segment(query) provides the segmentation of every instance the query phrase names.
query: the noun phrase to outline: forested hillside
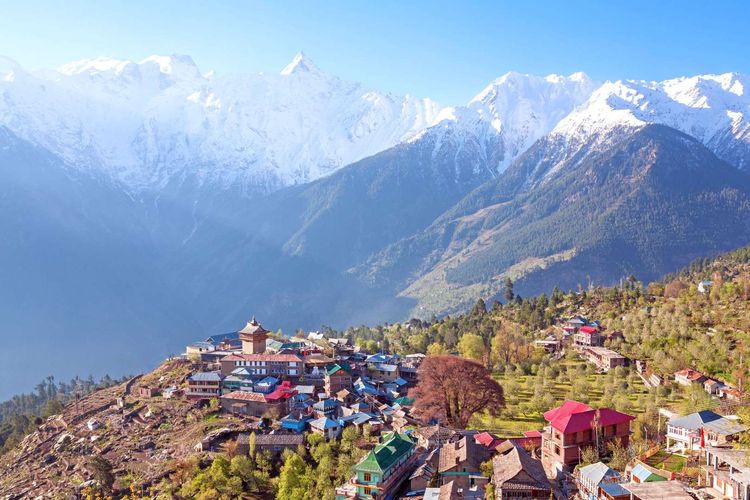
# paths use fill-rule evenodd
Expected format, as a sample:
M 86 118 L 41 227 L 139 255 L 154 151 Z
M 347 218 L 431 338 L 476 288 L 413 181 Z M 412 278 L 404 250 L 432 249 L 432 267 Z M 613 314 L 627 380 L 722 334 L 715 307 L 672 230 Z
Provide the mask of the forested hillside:
M 427 321 L 413 320 L 403 323 L 351 328 L 344 332 L 350 339 L 370 349 L 378 347 L 403 354 L 421 352 L 433 353 L 454 352 L 486 362 L 492 369 L 506 371 L 510 365 L 530 373 L 551 362 L 542 351 L 533 349 L 533 341 L 545 337 L 564 319 L 576 314 L 600 321 L 607 332 L 620 331 L 625 339 L 608 341 L 611 347 L 634 359 L 646 359 L 657 374 L 668 376 L 680 368 L 691 367 L 742 387 L 748 374 L 750 353 L 750 246 L 710 259 L 698 259 L 687 267 L 663 280 L 645 284 L 632 277 L 613 287 L 599 287 L 564 293 L 556 288 L 550 296 L 521 297 L 513 293 L 513 283 L 507 280 L 502 293 L 505 303 L 495 302 L 489 305 L 480 299 L 468 313 Z M 697 286 L 701 280 L 712 280 L 709 293 L 699 293 Z

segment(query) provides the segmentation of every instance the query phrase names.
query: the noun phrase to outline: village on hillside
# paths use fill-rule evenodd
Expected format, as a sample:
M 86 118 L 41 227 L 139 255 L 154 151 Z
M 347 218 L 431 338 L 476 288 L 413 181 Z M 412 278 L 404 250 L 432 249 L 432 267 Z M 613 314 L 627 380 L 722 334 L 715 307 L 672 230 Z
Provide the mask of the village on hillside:
M 187 345 L 184 353 L 165 362 L 157 371 L 130 379 L 126 384 L 97 392 L 47 420 L 37 432 L 26 437 L 9 463 L 0 464 L 0 475 L 10 475 L 15 463 L 43 462 L 42 470 L 25 465 L 14 470 L 19 478 L 7 498 L 21 498 L 41 487 L 60 494 L 68 490 L 54 485 L 56 476 L 75 477 L 78 493 L 97 487 L 97 475 L 68 457 L 100 454 L 117 470 L 126 471 L 129 483 L 117 478 L 117 485 L 156 484 L 175 472 L 162 466 L 175 459 L 199 454 L 212 460 L 225 454 L 263 456 L 270 474 L 277 474 L 289 452 L 304 453 L 311 443 L 341 443 L 354 435 L 361 454 L 347 469 L 346 479 L 331 487 L 335 500 L 356 499 L 453 499 L 574 498 L 592 500 L 723 498 L 750 500 L 749 428 L 734 412 L 747 402 L 741 389 L 686 367 L 667 377 L 652 372 L 646 359 L 630 359 L 611 348 L 623 334 L 608 330 L 598 321 L 577 315 L 559 321 L 533 344 L 539 356 L 560 362 L 575 356 L 595 377 L 636 378 L 644 388 L 672 387 L 699 390 L 716 403 L 713 409 L 681 414 L 672 407 L 659 408 L 658 421 L 643 425 L 633 412 L 568 397 L 540 410 L 541 419 L 518 419 L 513 431 L 501 431 L 473 417 L 494 408 L 480 408 L 462 425 L 451 425 L 448 419 L 420 415 L 419 386 L 434 355 L 370 352 L 350 339 L 312 332 L 284 338 L 265 329 L 254 317 L 239 331 L 211 336 Z M 491 380 L 505 381 L 474 362 L 450 353 L 438 358 L 471 363 Z M 508 383 L 504 400 L 514 399 L 521 390 Z M 481 381 L 460 380 L 469 391 Z M 637 449 L 631 444 L 636 433 L 641 444 Z M 447 374 L 460 379 L 464 371 Z
M 184 355 L 202 367 L 189 376 L 186 387 L 172 387 L 164 395 L 173 398 L 180 390 L 188 400 L 199 402 L 218 400 L 222 412 L 244 418 L 252 430 L 236 437 L 245 446 L 252 431 L 255 447 L 277 453 L 303 445 L 305 433 L 314 433 L 335 441 L 349 425 L 380 436 L 379 442 L 353 469 L 351 479 L 335 488 L 335 499 L 482 499 L 493 493 L 495 498 L 575 498 L 598 499 L 725 498 L 750 499 L 750 464 L 737 444 L 745 441 L 748 428 L 731 414 L 723 415 L 707 410 L 681 416 L 665 408 L 660 410 L 660 433 L 651 439 L 653 446 L 642 455 L 631 458 L 621 472 L 606 465 L 614 453 L 628 448 L 634 416 L 606 407 L 594 407 L 571 399 L 544 412 L 545 426 L 528 429 L 521 434 L 505 436 L 477 429 L 457 429 L 442 425 L 439 420 L 424 422 L 411 413 L 414 401 L 409 392 L 418 383 L 423 354 L 401 356 L 380 352 L 365 352 L 344 338 L 328 338 L 318 333 L 276 341 L 254 318 L 239 332 L 216 336 L 188 345 Z M 676 372 L 671 381 L 650 372 L 647 360 L 632 360 L 604 346 L 604 338 L 617 338 L 619 332 L 605 332 L 600 323 L 577 315 L 560 324 L 556 334 L 537 341 L 536 346 L 557 358 L 566 350 L 572 350 L 602 373 L 621 367 L 635 370 L 647 388 L 665 384 L 698 385 L 729 409 L 743 398 L 741 392 L 723 381 L 710 378 L 688 367 Z M 202 443 L 204 450 L 219 446 L 217 441 Z

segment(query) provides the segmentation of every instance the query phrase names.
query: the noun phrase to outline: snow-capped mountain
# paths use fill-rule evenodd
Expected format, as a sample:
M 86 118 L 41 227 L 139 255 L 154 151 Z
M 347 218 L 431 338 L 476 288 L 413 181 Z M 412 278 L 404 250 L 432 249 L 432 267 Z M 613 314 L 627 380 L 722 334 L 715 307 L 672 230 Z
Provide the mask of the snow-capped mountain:
M 268 190 L 313 180 L 345 165 L 388 148 L 411 137 L 433 123 L 442 107 L 429 99 L 388 95 L 326 74 L 301 53 L 278 74 L 215 75 L 211 72 L 202 74 L 189 56 L 151 56 L 139 62 L 106 58 L 89 59 L 67 64 L 55 71 L 27 72 L 9 59 L 0 61 L 0 123 L 22 137 L 59 155 L 72 165 L 102 173 L 135 190 L 162 185 L 175 179 L 192 176 L 226 186 L 238 183 Z
M 539 139 L 552 132 L 571 148 L 588 142 L 588 136 L 606 136 L 613 127 L 665 124 L 691 135 L 738 168 L 746 168 L 750 145 L 748 78 L 737 74 L 705 75 L 654 82 L 635 81 L 595 82 L 584 74 L 537 76 L 509 72 L 492 82 L 464 106 L 442 107 L 430 99 L 394 96 L 326 74 L 300 52 L 279 74 L 203 74 L 189 56 L 151 56 L 139 62 L 100 57 L 66 64 L 55 70 L 28 72 L 9 59 L 0 59 L 0 123 L 22 138 L 55 153 L 72 166 L 118 182 L 134 192 L 190 180 L 249 191 L 271 191 L 284 186 L 308 182 L 405 141 L 428 143 L 436 156 L 455 155 L 457 176 L 465 176 L 466 163 L 496 176 Z
M 613 129 L 639 127 L 649 124 L 662 124 L 678 130 L 696 138 L 721 158 L 740 169 L 750 168 L 750 77 L 733 73 L 716 75 L 701 75 L 654 82 L 629 80 L 625 81 L 607 82 L 595 91 L 583 106 L 560 121 L 552 131 L 552 135 L 564 137 L 572 147 L 587 143 L 592 136 L 607 140 Z
M 549 133 L 559 121 L 588 99 L 592 92 L 600 85 L 582 73 L 575 73 L 567 77 L 553 74 L 545 77 L 509 72 L 492 82 L 464 106 L 444 108 L 436 118 L 439 123 L 414 137 L 412 143 L 430 136 L 436 151 L 445 149 L 448 142 L 458 153 L 468 148 L 474 153 L 476 165 L 491 163 L 490 170 L 495 174 L 500 173 L 537 140 Z

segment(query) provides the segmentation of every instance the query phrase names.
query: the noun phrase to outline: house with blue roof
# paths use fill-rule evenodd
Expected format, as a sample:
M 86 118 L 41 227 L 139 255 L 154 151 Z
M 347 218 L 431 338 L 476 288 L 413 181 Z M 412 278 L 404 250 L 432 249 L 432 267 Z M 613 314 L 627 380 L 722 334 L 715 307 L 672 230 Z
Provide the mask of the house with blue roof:
M 309 421 L 310 430 L 315 433 L 321 434 L 327 439 L 337 439 L 340 435 L 343 429 L 343 422 L 326 417 L 321 417 L 311 421 Z
M 391 361 L 391 356 L 383 353 L 376 353 L 366 357 L 365 361 L 369 364 L 386 363 Z
M 313 410 L 317 418 L 323 417 L 336 418 L 338 414 L 339 406 L 338 400 L 334 399 L 326 399 L 316 402 L 313 406 Z
M 276 377 L 268 376 L 259 381 L 255 385 L 255 392 L 258 392 L 262 394 L 269 394 L 274 391 L 279 381 Z
M 622 483 L 602 483 L 600 486 L 600 498 L 608 500 L 631 500 L 630 492 L 623 487 Z
M 313 400 L 306 394 L 298 393 L 288 399 L 288 407 L 290 411 L 304 412 L 313 406 Z
M 619 473 L 602 462 L 598 462 L 578 469 L 576 475 L 580 493 L 586 500 L 596 500 L 600 498 L 600 487 L 605 484 L 610 483 L 620 483 L 623 479 Z
M 667 424 L 667 448 L 679 453 L 688 453 L 702 449 L 706 446 L 719 446 L 728 444 L 737 440 L 748 428 L 740 424 L 737 419 L 725 417 L 709 410 L 705 410 L 670 419 Z
M 219 334 L 213 335 L 207 338 L 205 341 L 214 345 L 218 349 L 238 349 L 242 347 L 241 341 L 239 336 L 239 332 L 228 332 L 230 333 Z
M 303 433 L 310 420 L 312 420 L 310 416 L 299 414 L 300 415 L 290 414 L 280 420 L 281 428 L 294 432 L 299 433 Z
M 358 378 L 353 385 L 353 388 L 356 393 L 361 396 L 368 395 L 377 396 L 381 394 L 375 385 L 368 381 L 362 378 Z

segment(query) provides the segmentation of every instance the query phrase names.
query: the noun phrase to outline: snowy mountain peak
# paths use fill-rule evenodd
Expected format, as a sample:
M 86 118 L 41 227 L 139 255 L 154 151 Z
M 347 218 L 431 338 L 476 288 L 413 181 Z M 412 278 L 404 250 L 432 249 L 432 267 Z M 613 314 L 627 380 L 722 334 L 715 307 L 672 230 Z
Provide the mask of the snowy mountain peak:
M 661 124 L 678 130 L 696 138 L 721 158 L 741 169 L 747 168 L 750 155 L 750 96 L 747 91 L 748 77 L 734 73 L 727 73 L 719 75 L 700 75 L 660 81 L 621 80 L 604 84 L 592 94 L 585 104 L 559 122 L 552 133 L 565 138 L 565 142 L 574 148 L 595 140 L 609 140 L 613 135 L 613 130 L 624 127 L 640 127 L 647 124 Z
M 309 73 L 319 73 L 320 71 L 314 63 L 301 51 L 296 54 L 292 60 L 280 73 L 281 75 L 286 76 L 294 74 Z
M 545 77 L 515 72 L 508 72 L 492 82 L 473 98 L 469 103 L 486 102 L 500 98 L 533 98 L 539 94 L 557 90 L 563 93 L 573 92 L 579 94 L 583 94 L 587 97 L 599 85 L 582 72 L 574 73 L 567 77 L 561 75 L 551 74 Z
M 100 56 L 100 57 L 89 59 L 84 59 L 65 64 L 58 68 L 58 73 L 68 76 L 85 73 L 90 74 L 113 72 L 118 74 L 122 73 L 127 66 L 135 63 L 128 60 L 123 60 Z
M 191 57 L 187 55 L 172 54 L 171 56 L 152 55 L 142 60 L 138 65 L 143 66 L 150 64 L 157 65 L 161 73 L 170 75 L 195 76 L 201 75 L 197 66 Z
M 190 56 L 174 54 L 170 56 L 153 55 L 146 58 L 137 63 L 133 61 L 100 56 L 96 58 L 79 60 L 59 67 L 57 71 L 60 75 L 68 76 L 85 75 L 93 76 L 98 75 L 102 76 L 107 75 L 118 77 L 132 73 L 155 71 L 155 73 L 167 75 L 174 79 L 194 78 L 200 76 L 197 66 Z
M 0 62 L 0 126 L 7 126 L 13 133 L 60 156 L 72 168 L 95 172 L 134 191 L 158 189 L 172 182 L 214 183 L 224 187 L 235 186 L 246 192 L 269 191 L 284 186 L 312 181 L 345 165 L 390 148 L 433 124 L 441 106 L 430 100 L 386 94 L 321 73 L 303 53 L 297 54 L 282 76 L 273 74 L 202 74 L 188 55 L 150 56 L 138 62 L 104 57 L 83 60 L 61 66 L 57 71 L 24 72 L 11 61 Z
M 14 60 L 8 57 L 0 56 L 0 81 L 11 81 L 15 79 L 19 73 L 23 73 L 23 70 L 18 63 Z

